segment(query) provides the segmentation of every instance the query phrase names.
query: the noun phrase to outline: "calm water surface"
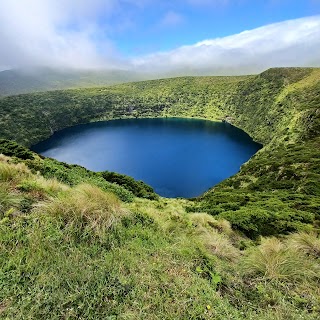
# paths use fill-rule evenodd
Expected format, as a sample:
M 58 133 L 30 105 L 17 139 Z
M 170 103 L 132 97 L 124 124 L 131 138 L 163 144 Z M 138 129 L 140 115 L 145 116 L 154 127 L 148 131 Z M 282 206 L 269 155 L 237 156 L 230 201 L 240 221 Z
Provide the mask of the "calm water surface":
M 256 143 L 244 132 L 226 123 L 189 119 L 170 118 L 166 119 L 136 119 L 107 121 L 75 126 L 57 132 L 50 138 L 34 146 L 33 150 L 45 156 L 72 164 L 78 164 L 94 171 L 112 171 L 129 175 L 152 186 L 158 194 L 168 197 L 193 197 L 198 196 L 216 184 L 239 171 L 241 165 L 260 149 L 261 145 Z

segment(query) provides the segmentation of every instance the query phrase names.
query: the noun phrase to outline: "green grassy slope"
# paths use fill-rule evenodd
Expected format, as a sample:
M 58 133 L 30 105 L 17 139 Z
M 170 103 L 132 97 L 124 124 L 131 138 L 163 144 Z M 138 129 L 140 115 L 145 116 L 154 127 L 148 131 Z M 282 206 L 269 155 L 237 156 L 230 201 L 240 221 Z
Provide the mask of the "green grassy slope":
M 78 166 L 70 166 L 51 159 L 44 159 L 5 139 L 0 144 L 0 152 L 12 157 L 0 156 L 0 319 L 62 319 L 140 319 L 318 319 L 320 310 L 319 274 L 320 242 L 319 238 L 320 178 L 319 164 L 320 158 L 320 69 L 269 69 L 258 76 L 236 77 L 189 77 L 132 83 L 105 88 L 70 90 L 14 96 L 0 99 L 0 138 L 13 139 L 26 146 L 50 136 L 53 131 L 78 123 L 112 118 L 170 116 L 226 119 L 247 132 L 265 146 L 249 161 L 243 165 L 239 173 L 216 186 L 196 200 L 156 198 L 148 187 L 122 176 L 94 173 Z
M 319 108 L 319 69 L 305 68 L 269 69 L 257 76 L 232 77 L 187 77 L 131 83 L 105 88 L 67 90 L 15 96 L 0 99 L 0 135 L 6 138 L 13 139 L 27 146 L 48 137 L 55 131 L 74 124 L 105 119 L 133 117 L 159 117 L 172 116 L 227 120 L 246 131 L 256 140 L 264 144 L 264 148 L 243 168 L 239 174 L 216 187 L 214 192 L 209 192 L 195 201 L 190 207 L 189 211 L 203 211 L 228 218 L 234 227 L 252 237 L 262 234 L 278 234 L 306 228 L 311 224 L 318 225 L 319 215 L 317 210 L 319 202 L 320 183 L 318 167 Z M 258 201 L 259 197 L 269 201 Z
M 233 177 L 223 182 L 197 200 L 198 205 L 190 209 L 191 211 L 200 210 L 229 219 L 235 227 L 252 237 L 262 234 L 266 235 L 283 233 L 306 227 L 306 224 L 311 223 L 318 227 L 320 219 L 319 212 L 320 181 L 319 170 L 320 151 L 319 153 L 320 131 L 319 121 L 320 109 L 320 73 L 318 69 L 313 70 L 309 69 L 283 70 L 274 69 L 261 74 L 256 86 L 250 82 L 242 83 L 233 108 L 234 122 L 243 128 L 259 141 L 264 142 L 264 148 L 257 153 L 249 162 L 243 165 L 240 172 Z M 274 77 L 283 83 L 281 89 L 275 90 L 272 82 L 267 80 Z
M 102 119 L 108 119 L 126 117 L 188 116 L 215 118 L 224 116 L 220 108 L 235 91 L 239 82 L 247 77 L 186 77 L 184 78 L 166 79 L 125 84 L 104 88 L 68 90 L 13 96 L 0 99 L 0 136 L 4 138 L 13 139 L 20 143 L 28 146 L 50 136 L 55 131 L 71 125 Z
M 318 319 L 320 309 L 319 276 L 320 239 L 314 234 L 302 233 L 291 235 L 282 239 L 268 238 L 255 242 L 232 230 L 228 222 L 203 213 L 189 214 L 185 211 L 187 200 L 161 199 L 154 201 L 136 198 L 126 203 L 120 201 L 107 189 L 102 189 L 90 181 L 73 186 L 63 184 L 54 178 L 45 179 L 40 173 L 34 173 L 17 158 L 0 157 L 0 319 L 222 319 Z M 35 154 L 33 161 L 43 161 Z

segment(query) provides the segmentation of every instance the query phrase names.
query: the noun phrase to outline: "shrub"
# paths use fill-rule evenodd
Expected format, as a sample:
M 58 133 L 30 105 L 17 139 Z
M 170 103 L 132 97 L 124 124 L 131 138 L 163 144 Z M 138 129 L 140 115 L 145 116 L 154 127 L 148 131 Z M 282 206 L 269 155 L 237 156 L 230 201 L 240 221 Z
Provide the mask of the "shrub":
M 34 156 L 32 152 L 26 148 L 20 145 L 13 141 L 2 139 L 0 139 L 0 153 L 2 153 L 8 156 L 13 156 L 17 157 L 21 159 L 34 159 Z
M 104 179 L 109 182 L 118 184 L 119 185 L 132 192 L 135 196 L 149 199 L 154 200 L 158 199 L 158 195 L 154 192 L 153 188 L 142 181 L 138 181 L 131 177 L 126 175 L 113 172 L 104 171 L 101 174 Z
M 84 182 L 90 184 L 95 185 L 100 188 L 115 194 L 124 202 L 130 202 L 134 199 L 134 195 L 128 190 L 116 184 L 111 183 L 107 181 L 102 177 L 100 173 L 93 172 L 86 169 L 80 166 L 76 165 L 69 165 L 65 163 L 49 158 L 45 158 L 44 160 L 39 159 L 35 160 L 26 160 L 27 165 L 34 172 L 39 172 L 47 179 L 53 178 L 63 183 L 73 186 L 77 185 Z
M 263 207 L 263 202 L 260 207 L 256 204 L 249 207 L 243 207 L 239 210 L 235 211 L 227 211 L 220 214 L 219 216 L 230 221 L 233 228 L 239 230 L 252 239 L 259 237 L 260 235 L 265 236 L 281 234 L 287 234 L 296 231 L 305 230 L 309 228 L 314 218 L 314 213 L 299 210 L 289 209 L 285 207 L 277 207 L 273 208 Z M 280 212 L 279 208 L 283 210 Z

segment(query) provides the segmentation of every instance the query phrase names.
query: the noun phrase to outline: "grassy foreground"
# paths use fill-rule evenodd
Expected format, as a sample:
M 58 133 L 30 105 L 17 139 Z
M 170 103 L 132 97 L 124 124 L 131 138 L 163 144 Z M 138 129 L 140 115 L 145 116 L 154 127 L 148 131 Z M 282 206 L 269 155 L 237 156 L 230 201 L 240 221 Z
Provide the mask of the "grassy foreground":
M 206 213 L 186 214 L 187 200 L 164 199 L 154 200 L 135 198 L 130 202 L 122 202 L 113 194 L 91 184 L 81 183 L 73 188 L 54 179 L 46 179 L 40 174 L 33 174 L 26 165 L 6 156 L 0 156 L 0 245 L 0 317 L 6 319 L 203 319 L 317 319 L 320 311 L 319 276 L 320 238 L 314 233 L 301 232 L 281 238 L 264 238 L 255 242 L 232 230 L 229 221 L 214 218 Z
M 257 76 L 239 77 L 190 77 L 142 82 L 106 88 L 61 91 L 14 96 L 0 99 L 0 137 L 15 140 L 26 147 L 51 135 L 53 131 L 78 123 L 124 117 L 180 116 L 212 119 L 225 119 L 243 129 L 265 146 L 236 175 L 216 186 L 197 199 L 167 199 L 158 197 L 149 186 L 125 176 L 108 173 L 94 173 L 83 168 L 40 157 L 22 146 L 8 140 L 0 140 L 0 176 L 0 318 L 7 319 L 320 319 L 320 240 L 319 236 L 320 180 L 319 162 L 320 158 L 320 69 L 291 69 L 271 69 Z

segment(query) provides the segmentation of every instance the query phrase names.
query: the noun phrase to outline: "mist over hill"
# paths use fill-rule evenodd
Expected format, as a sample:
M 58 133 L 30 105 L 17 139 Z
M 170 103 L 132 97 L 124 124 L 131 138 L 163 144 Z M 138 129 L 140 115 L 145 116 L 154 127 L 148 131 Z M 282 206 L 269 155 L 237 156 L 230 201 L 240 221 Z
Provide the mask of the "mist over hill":
M 160 79 L 185 76 L 209 76 L 213 74 L 218 76 L 229 75 L 239 75 L 239 71 L 231 68 L 225 68 L 211 69 L 191 67 L 179 68 L 169 71 L 153 71 L 145 72 L 140 70 L 102 69 L 75 69 L 65 68 L 57 69 L 45 67 L 17 69 L 4 70 L 0 72 L 0 96 L 7 96 L 27 93 L 66 89 L 85 88 L 99 87 L 131 82 Z M 246 74 L 254 74 L 256 70 L 255 68 L 247 68 Z
M 109 85 L 141 80 L 152 79 L 151 75 L 138 72 L 123 70 L 92 70 L 70 69 L 56 69 L 43 67 L 43 68 L 16 69 L 1 71 L 0 74 L 0 96 L 3 96 L 42 91 L 77 88 L 104 86 Z

